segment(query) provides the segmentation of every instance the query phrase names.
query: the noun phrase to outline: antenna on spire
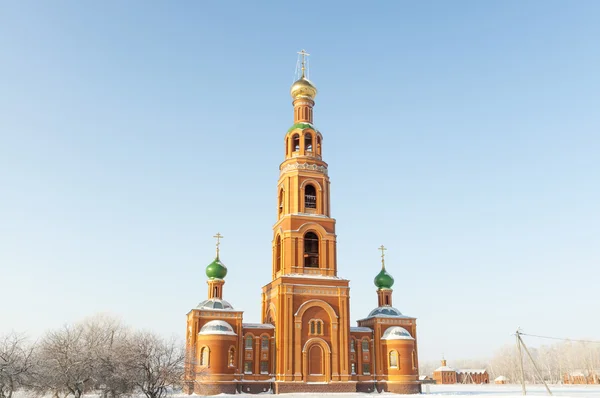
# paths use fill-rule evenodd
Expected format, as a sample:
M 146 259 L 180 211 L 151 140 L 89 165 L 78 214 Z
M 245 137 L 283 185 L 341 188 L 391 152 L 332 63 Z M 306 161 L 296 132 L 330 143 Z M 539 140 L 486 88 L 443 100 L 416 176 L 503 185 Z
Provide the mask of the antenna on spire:
M 300 79 L 304 78 L 308 78 L 308 61 L 307 57 L 311 54 L 307 53 L 304 49 L 297 53 L 298 54 L 299 54 L 297 63 L 296 68 L 296 75 Z M 300 65 L 300 68 L 297 67 Z
M 382 245 L 377 249 L 381 251 L 381 255 L 382 269 L 385 269 L 385 250 L 387 250 L 388 249 L 383 246 L 385 245 Z
M 214 236 L 213 237 L 217 239 L 216 248 L 216 255 L 217 259 L 219 257 L 219 253 L 220 239 L 224 238 L 218 231 L 217 234 Z

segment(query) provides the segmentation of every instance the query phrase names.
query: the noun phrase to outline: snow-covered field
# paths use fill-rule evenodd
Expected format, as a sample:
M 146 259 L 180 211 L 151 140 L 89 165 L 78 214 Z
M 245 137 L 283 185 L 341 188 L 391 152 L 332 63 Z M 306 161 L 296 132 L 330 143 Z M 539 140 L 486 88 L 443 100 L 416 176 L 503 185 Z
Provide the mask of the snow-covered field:
M 522 398 L 521 385 L 429 385 L 429 394 L 427 394 L 427 389 L 425 384 L 423 387 L 423 395 L 428 395 L 432 398 L 443 397 L 460 397 L 460 396 L 472 398 Z M 554 396 L 566 398 L 579 398 L 583 397 L 592 398 L 600 398 L 600 386 L 550 386 L 552 392 Z M 326 396 L 341 398 L 374 398 L 378 396 L 384 395 L 392 397 L 399 395 L 393 394 L 371 394 L 361 393 L 347 394 L 343 393 L 337 394 L 304 394 L 282 394 L 281 396 L 287 398 L 304 398 Z M 536 397 L 547 396 L 546 389 L 542 386 L 527 386 L 527 396 L 534 396 Z M 223 395 L 218 395 L 218 398 L 233 397 L 238 397 L 241 395 Z M 178 396 L 178 398 L 183 398 L 187 396 Z
M 429 389 L 431 397 L 462 396 L 467 396 L 470 398 L 492 398 L 496 397 L 511 398 L 522 397 L 521 385 L 495 385 L 429 385 Z M 600 385 L 593 386 L 579 385 L 558 385 L 549 387 L 554 396 L 565 397 L 577 397 L 600 398 Z M 543 385 L 537 385 L 533 386 L 527 385 L 527 396 L 547 396 L 547 393 Z M 427 385 L 423 385 L 423 392 L 425 395 Z
M 428 395 L 432 398 L 445 397 L 491 398 L 522 398 L 521 385 L 429 385 L 429 390 L 425 384 L 423 387 L 423 395 Z M 592 386 L 581 385 L 581 386 L 557 386 L 549 386 L 554 396 L 566 398 L 600 398 L 600 385 Z M 391 397 L 400 395 L 392 394 L 377 394 L 355 393 L 351 394 L 345 393 L 333 394 L 331 393 L 327 394 L 323 393 L 317 394 L 299 393 L 297 394 L 283 394 L 279 396 L 287 398 L 308 398 L 325 396 L 339 398 L 373 398 L 383 395 Z M 548 396 L 543 386 L 531 386 L 527 385 L 527 396 L 541 397 Z M 190 398 L 190 395 L 180 394 L 173 394 L 168 398 Z M 232 395 L 222 394 L 215 397 L 218 398 L 236 398 L 241 395 Z M 30 395 L 17 393 L 15 398 L 34 398 Z M 97 395 L 90 394 L 83 397 L 85 398 L 98 398 Z M 133 398 L 145 398 L 142 394 Z M 253 394 L 240 394 L 249 397 Z M 260 394 L 257 396 L 263 396 L 267 394 Z M 402 395 L 408 397 L 415 395 Z M 198 396 L 193 394 L 192 398 Z

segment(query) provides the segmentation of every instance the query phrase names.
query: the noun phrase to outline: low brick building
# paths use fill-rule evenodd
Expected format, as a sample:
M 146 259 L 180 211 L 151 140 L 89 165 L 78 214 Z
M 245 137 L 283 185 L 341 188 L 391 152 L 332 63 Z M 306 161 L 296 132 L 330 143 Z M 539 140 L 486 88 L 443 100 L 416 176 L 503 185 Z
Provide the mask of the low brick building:
M 434 371 L 433 377 L 437 384 L 489 384 L 489 375 L 486 369 L 454 369 L 448 366 L 446 360 L 442 358 L 441 365 L 443 365 Z
M 563 374 L 563 384 L 600 384 L 600 369 L 594 369 L 590 370 L 586 369 L 579 369 Z

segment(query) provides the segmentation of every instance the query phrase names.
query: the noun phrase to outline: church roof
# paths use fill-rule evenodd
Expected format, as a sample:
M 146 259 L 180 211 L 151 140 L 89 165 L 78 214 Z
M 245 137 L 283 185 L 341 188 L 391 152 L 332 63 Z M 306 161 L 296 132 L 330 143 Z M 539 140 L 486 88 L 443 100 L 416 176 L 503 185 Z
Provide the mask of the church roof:
M 197 309 L 220 310 L 234 310 L 233 306 L 228 302 L 224 300 L 217 298 L 213 298 L 205 300 L 198 304 Z
M 199 334 L 204 335 L 238 335 L 234 331 L 230 324 L 224 321 L 218 320 L 214 320 L 206 323 L 200 330 Z
M 448 366 L 442 366 L 435 369 L 435 372 L 448 371 L 455 371 L 454 369 Z
M 393 326 L 386 329 L 381 339 L 384 340 L 414 340 L 414 339 L 407 330 L 399 326 Z
M 269 323 L 265 324 L 253 323 L 243 323 L 242 325 L 244 329 L 273 329 L 276 327 L 275 326 Z
M 318 131 L 314 126 L 312 123 L 304 122 L 300 122 L 292 125 L 288 130 L 288 132 L 290 132 L 295 129 L 305 129 L 309 128 L 314 130 L 318 132 Z
M 371 328 L 367 327 L 350 327 L 350 332 L 368 332 L 372 333 L 373 331 Z
M 397 308 L 390 306 L 381 306 L 374 309 L 369 313 L 368 318 L 373 317 L 385 317 L 406 318 L 410 318 L 410 317 L 403 315 Z
M 486 369 L 457 369 L 456 371 L 457 373 L 476 374 L 482 374 L 486 372 Z

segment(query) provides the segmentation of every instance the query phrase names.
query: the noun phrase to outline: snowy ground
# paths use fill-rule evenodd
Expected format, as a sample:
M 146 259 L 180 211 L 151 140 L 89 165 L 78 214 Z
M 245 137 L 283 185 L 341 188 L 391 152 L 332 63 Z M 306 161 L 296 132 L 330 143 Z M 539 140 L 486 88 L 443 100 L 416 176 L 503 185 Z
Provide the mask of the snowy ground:
M 445 397 L 492 398 L 522 398 L 521 385 L 429 385 L 429 393 L 427 393 L 427 385 L 423 385 L 423 395 L 428 395 L 432 398 Z M 549 386 L 554 396 L 565 398 L 600 398 L 600 385 L 592 386 L 557 386 Z M 334 398 L 373 398 L 383 395 L 391 397 L 400 395 L 392 394 L 365 394 L 361 393 L 317 394 L 299 393 L 297 394 L 281 394 L 280 396 L 286 398 L 308 398 L 326 396 Z M 541 397 L 548 396 L 543 386 L 527 386 L 527 396 Z M 218 398 L 237 398 L 241 395 L 232 395 L 222 394 L 215 397 Z M 173 398 L 190 398 L 189 395 L 181 394 L 175 394 L 168 397 Z M 30 395 L 17 393 L 15 398 L 34 398 Z M 86 394 L 83 398 L 98 398 L 98 396 L 93 394 Z M 240 394 L 249 397 L 253 394 Z M 134 398 L 145 398 L 143 395 Z M 257 396 L 263 396 L 267 394 L 260 394 Z M 408 395 L 403 395 L 406 397 L 412 397 Z M 199 396 L 191 396 L 193 398 Z
M 423 385 L 423 395 L 428 395 L 432 398 L 445 397 L 491 398 L 522 398 L 521 385 L 429 385 L 429 394 L 427 394 L 427 385 Z M 600 398 L 600 385 L 592 386 L 561 386 L 557 385 L 550 388 L 554 396 L 566 398 Z M 375 394 L 357 393 L 349 394 L 345 393 L 333 394 L 313 394 L 303 393 L 301 394 L 280 394 L 285 398 L 308 398 L 326 396 L 338 398 L 373 398 L 383 395 L 391 397 L 400 395 L 392 394 Z M 547 395 L 545 388 L 542 386 L 527 386 L 527 396 L 541 397 Z M 227 395 L 223 394 L 216 397 L 220 398 L 231 397 L 231 398 L 240 397 L 240 395 Z M 190 396 L 178 395 L 177 398 L 184 398 Z M 410 397 L 410 395 L 402 395 L 406 397 Z

